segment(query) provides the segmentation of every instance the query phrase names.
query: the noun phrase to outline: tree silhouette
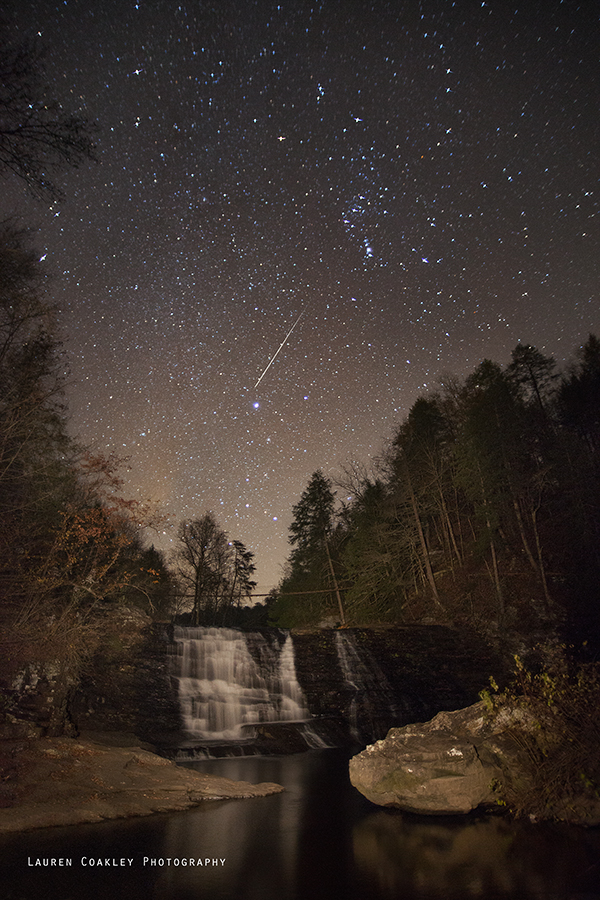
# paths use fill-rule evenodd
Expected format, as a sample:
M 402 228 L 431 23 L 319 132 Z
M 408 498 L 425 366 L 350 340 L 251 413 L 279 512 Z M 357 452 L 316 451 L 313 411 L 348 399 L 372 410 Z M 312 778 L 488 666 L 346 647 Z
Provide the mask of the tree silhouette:
M 293 519 L 289 529 L 289 542 L 295 548 L 289 558 L 293 569 L 306 569 L 311 567 L 314 557 L 321 557 L 323 553 L 323 542 L 332 529 L 335 497 L 330 480 L 326 478 L 321 470 L 317 470 L 311 477 L 309 483 L 300 500 L 292 509 Z
M 239 541 L 230 541 L 227 534 L 219 526 L 213 513 L 207 512 L 199 518 L 181 522 L 178 531 L 178 547 L 175 553 L 184 609 L 189 608 L 193 625 L 221 625 L 232 618 L 232 613 L 245 600 L 249 600 L 256 583 L 252 579 L 255 569 L 253 561 L 254 555 Z
M 308 621 L 318 621 L 329 606 L 336 595 L 335 563 L 330 545 L 333 534 L 335 497 L 331 481 L 318 469 L 312 476 L 298 503 L 292 508 L 293 520 L 289 529 L 289 542 L 293 548 L 287 561 L 285 575 L 278 588 L 278 600 L 273 606 L 271 614 L 273 620 L 285 627 Z M 341 601 L 333 600 L 342 615 Z
M 92 137 L 96 127 L 81 114 L 64 110 L 58 101 L 48 96 L 44 81 L 45 72 L 43 52 L 37 43 L 30 40 L 10 45 L 4 33 L 0 55 L 0 175 L 13 174 L 24 181 L 32 194 L 37 197 L 49 197 L 55 199 L 62 195 L 51 176 L 66 167 L 76 167 L 85 161 L 95 159 L 95 149 Z

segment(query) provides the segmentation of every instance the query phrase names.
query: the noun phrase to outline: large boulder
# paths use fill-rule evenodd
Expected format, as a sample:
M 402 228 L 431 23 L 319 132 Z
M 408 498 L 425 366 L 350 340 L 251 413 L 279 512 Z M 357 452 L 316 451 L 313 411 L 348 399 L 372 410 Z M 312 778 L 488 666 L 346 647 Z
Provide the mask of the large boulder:
M 492 725 L 485 716 L 483 702 L 467 708 L 451 712 L 441 712 L 428 722 L 391 729 L 386 738 L 369 746 L 350 761 L 350 778 L 353 785 L 372 802 L 382 806 L 397 807 L 414 813 L 441 814 L 467 813 L 478 807 L 493 804 L 497 798 L 492 789 L 493 782 L 516 765 L 519 751 L 514 742 L 503 734 L 510 723 L 503 717 Z

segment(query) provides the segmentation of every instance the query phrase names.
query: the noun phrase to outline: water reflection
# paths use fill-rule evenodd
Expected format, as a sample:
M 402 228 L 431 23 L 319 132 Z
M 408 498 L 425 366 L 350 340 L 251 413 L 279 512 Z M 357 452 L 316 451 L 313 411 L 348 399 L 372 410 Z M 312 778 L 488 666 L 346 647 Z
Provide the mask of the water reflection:
M 203 896 L 256 898 L 285 897 L 287 885 L 292 884 L 296 861 L 296 850 L 292 816 L 287 816 L 279 795 L 261 800 L 229 801 L 212 804 L 186 815 L 171 818 L 164 836 L 163 853 L 166 857 L 196 857 L 225 859 L 227 863 L 221 868 L 205 869 L 202 878 Z M 199 880 L 198 869 L 169 869 L 161 873 L 159 897 L 171 898 L 175 888 L 192 892 Z
M 254 781 L 275 781 L 285 785 L 285 793 L 253 801 L 227 804 L 208 810 L 195 810 L 171 820 L 164 844 L 174 853 L 200 846 L 222 848 L 228 859 L 226 878 L 230 897 L 266 900 L 277 900 L 309 897 L 313 900 L 342 894 L 352 898 L 352 828 L 360 809 L 367 804 L 349 785 L 346 754 L 319 752 L 277 759 L 269 758 L 206 761 L 201 763 L 203 771 L 212 771 L 234 779 Z M 206 842 L 205 815 L 210 816 L 210 843 Z M 189 871 L 179 879 L 188 883 L 194 878 Z
M 289 757 L 212 760 L 197 763 L 198 768 L 238 780 L 280 782 L 286 793 L 251 800 L 214 802 L 183 813 L 78 828 L 45 830 L 27 835 L 0 839 L 0 898 L 10 900 L 76 900 L 90 895 L 99 900 L 320 900 L 465 900 L 600 900 L 600 830 L 542 827 L 495 818 L 436 818 L 412 816 L 373 807 L 349 785 L 346 755 L 340 751 L 321 751 Z M 81 855 L 105 857 L 126 855 L 135 859 L 132 869 L 84 869 L 78 864 Z M 28 854 L 46 857 L 72 855 L 74 868 L 39 872 L 25 866 Z M 143 865 L 143 859 L 226 859 L 224 866 Z
M 472 818 L 464 822 L 421 819 L 387 811 L 369 815 L 355 826 L 353 837 L 354 855 L 357 867 L 371 883 L 377 883 L 381 898 L 420 896 L 447 898 L 484 898 L 501 897 L 535 898 L 574 897 L 579 887 L 600 887 L 600 835 L 560 827 L 536 826 L 526 823 L 513 823 L 503 818 Z

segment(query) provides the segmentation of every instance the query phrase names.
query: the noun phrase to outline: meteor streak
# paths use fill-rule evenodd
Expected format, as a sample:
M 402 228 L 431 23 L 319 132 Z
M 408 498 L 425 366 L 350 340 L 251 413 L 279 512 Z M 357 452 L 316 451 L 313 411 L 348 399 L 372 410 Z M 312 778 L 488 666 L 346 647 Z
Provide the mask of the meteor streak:
M 255 388 L 258 386 L 282 349 L 288 340 L 297 325 L 302 317 L 304 313 L 302 311 L 286 335 L 284 339 L 264 370 L 257 381 L 254 387 Z

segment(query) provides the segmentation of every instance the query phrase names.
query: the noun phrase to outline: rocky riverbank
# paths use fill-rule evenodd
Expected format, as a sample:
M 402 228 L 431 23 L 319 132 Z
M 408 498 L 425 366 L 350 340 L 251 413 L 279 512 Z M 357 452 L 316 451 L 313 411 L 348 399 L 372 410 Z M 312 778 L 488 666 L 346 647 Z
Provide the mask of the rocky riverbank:
M 283 791 L 282 786 L 271 783 L 251 784 L 205 774 L 179 766 L 139 746 L 109 746 L 95 740 L 64 738 L 42 738 L 30 740 L 7 740 L 0 742 L 0 833 L 24 831 L 45 827 L 70 825 L 184 810 L 210 800 L 256 798 Z

